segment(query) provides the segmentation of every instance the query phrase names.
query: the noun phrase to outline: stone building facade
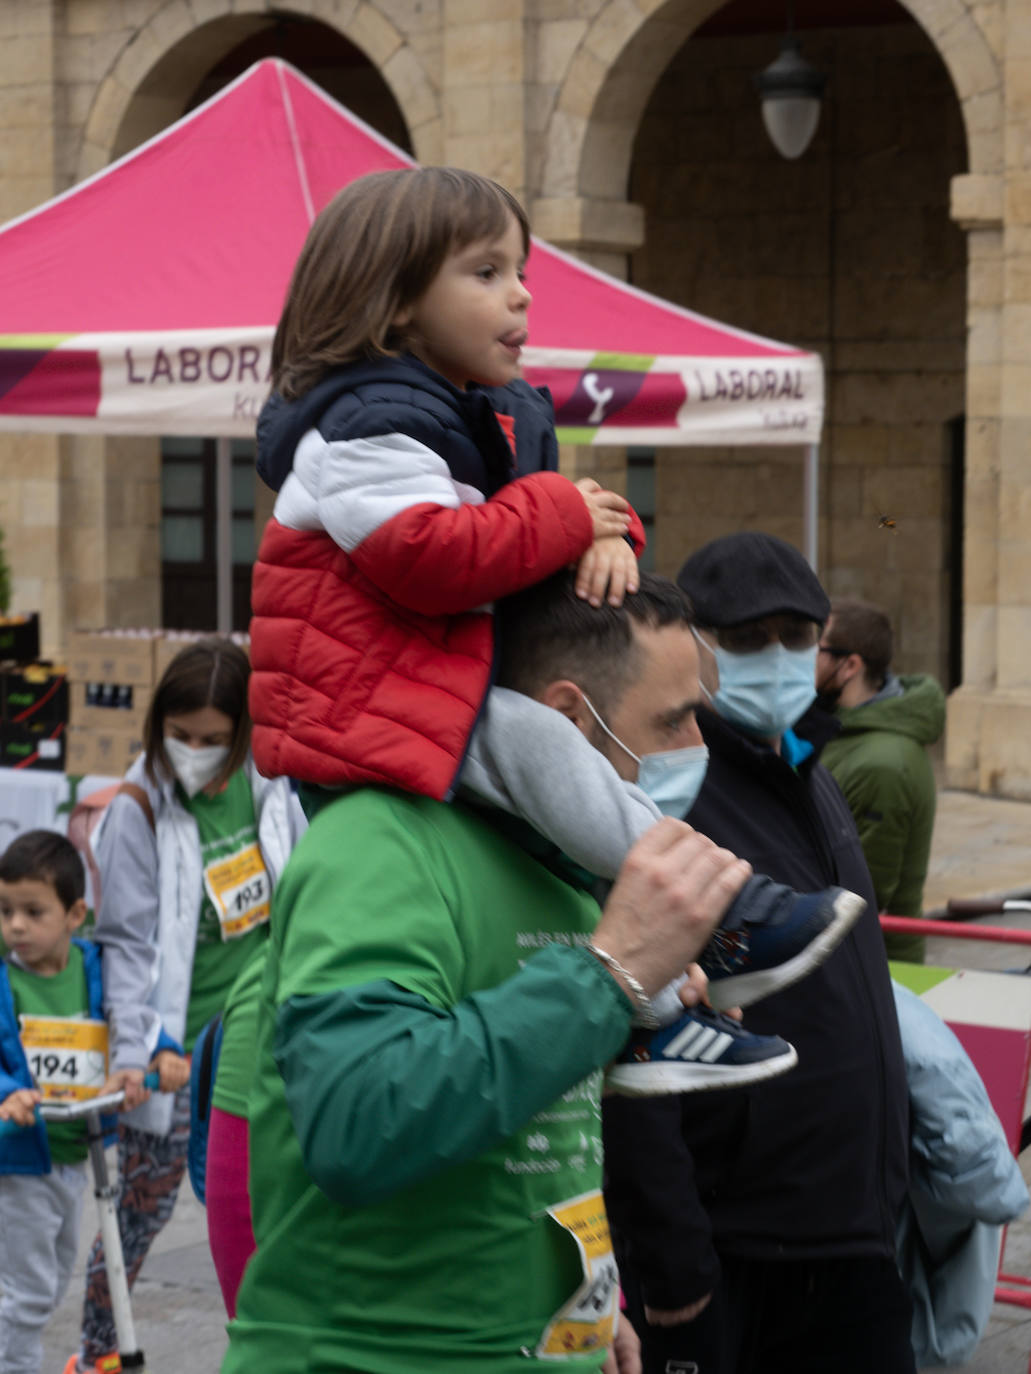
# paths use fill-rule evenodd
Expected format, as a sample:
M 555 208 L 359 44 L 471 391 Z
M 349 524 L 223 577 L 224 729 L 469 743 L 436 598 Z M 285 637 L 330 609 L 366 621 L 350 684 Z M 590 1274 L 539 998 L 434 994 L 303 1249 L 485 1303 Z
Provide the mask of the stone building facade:
M 805 55 L 830 77 L 815 142 L 797 162 L 783 161 L 765 138 L 751 77 L 776 56 L 784 24 L 783 0 L 228 0 L 0 0 L 0 222 L 25 212 L 149 138 L 263 55 L 283 55 L 419 160 L 471 166 L 504 182 L 526 202 L 538 234 L 647 289 L 743 328 L 820 351 L 827 367 L 828 409 L 821 453 L 820 572 L 831 592 L 863 595 L 887 605 L 895 618 L 903 669 L 936 672 L 951 688 L 945 765 L 952 784 L 1012 796 L 1031 796 L 1031 0 L 797 0 L 797 23 Z M 46 649 L 56 654 L 74 626 L 162 623 L 162 447 L 159 440 L 0 435 L 0 512 L 19 605 L 42 608 Z M 802 543 L 802 453 L 790 449 L 680 450 L 627 454 L 613 450 L 569 450 L 567 471 L 599 473 L 654 502 L 654 565 L 672 573 L 692 547 L 720 532 L 752 526 Z M 268 501 L 258 492 L 252 502 L 259 524 Z

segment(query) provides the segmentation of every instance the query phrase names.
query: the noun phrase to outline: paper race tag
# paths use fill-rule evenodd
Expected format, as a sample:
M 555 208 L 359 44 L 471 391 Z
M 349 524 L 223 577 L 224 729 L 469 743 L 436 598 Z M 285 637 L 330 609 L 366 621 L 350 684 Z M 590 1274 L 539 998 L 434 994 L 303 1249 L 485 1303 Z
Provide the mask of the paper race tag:
M 571 1298 L 556 1312 L 541 1336 L 536 1352 L 540 1359 L 558 1359 L 612 1346 L 618 1318 L 619 1277 L 612 1250 L 609 1223 L 600 1191 L 593 1191 L 547 1209 L 549 1215 L 573 1237 L 580 1253 L 584 1279 Z
M 108 1047 L 108 1028 L 105 1021 L 70 1017 L 47 1017 L 24 1014 L 19 1017 L 21 1040 L 33 1078 L 45 1101 L 81 1101 L 96 1096 L 107 1077 Z
M 253 843 L 234 854 L 213 862 L 204 870 L 204 886 L 218 917 L 223 941 L 239 937 L 269 920 L 271 884 L 258 844 Z

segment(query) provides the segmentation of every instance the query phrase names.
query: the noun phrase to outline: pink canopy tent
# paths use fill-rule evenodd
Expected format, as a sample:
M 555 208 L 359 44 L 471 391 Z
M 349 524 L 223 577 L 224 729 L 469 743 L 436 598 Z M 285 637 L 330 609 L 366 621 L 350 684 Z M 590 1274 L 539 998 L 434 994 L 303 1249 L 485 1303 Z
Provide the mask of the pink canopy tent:
M 0 430 L 80 433 L 249 436 L 267 390 L 271 339 L 294 261 L 314 215 L 344 183 L 369 171 L 412 165 L 407 157 L 286 63 L 262 60 L 202 106 L 100 173 L 0 229 Z M 604 444 L 817 444 L 822 420 L 823 372 L 817 356 L 717 323 L 628 286 L 536 240 L 527 269 L 534 300 L 524 358 L 527 379 L 551 387 L 563 440 Z

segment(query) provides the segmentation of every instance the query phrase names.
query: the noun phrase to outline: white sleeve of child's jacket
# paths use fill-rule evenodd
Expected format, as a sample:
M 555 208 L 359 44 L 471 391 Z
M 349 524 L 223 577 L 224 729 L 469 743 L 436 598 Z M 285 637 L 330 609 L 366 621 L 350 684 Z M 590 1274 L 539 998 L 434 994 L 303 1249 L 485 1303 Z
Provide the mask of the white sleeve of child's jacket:
M 455 481 L 442 458 L 422 442 L 400 433 L 364 438 L 327 442 L 316 428 L 304 435 L 294 455 L 293 467 L 277 498 L 274 515 L 279 524 L 294 530 L 324 530 L 348 554 L 384 523 L 416 505 L 430 503 L 450 509 L 483 502 L 484 496 L 477 488 Z

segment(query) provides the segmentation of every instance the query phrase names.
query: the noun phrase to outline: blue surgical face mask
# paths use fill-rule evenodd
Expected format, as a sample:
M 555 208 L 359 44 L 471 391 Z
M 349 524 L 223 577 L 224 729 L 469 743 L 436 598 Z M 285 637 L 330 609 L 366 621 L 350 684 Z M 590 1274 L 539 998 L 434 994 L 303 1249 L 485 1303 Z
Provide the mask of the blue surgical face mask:
M 664 815 L 681 819 L 690 811 L 701 789 L 706 774 L 709 752 L 705 745 L 690 746 L 675 750 L 654 752 L 638 756 L 619 739 L 603 720 L 587 696 L 583 693 L 583 700 L 601 729 L 630 757 L 638 764 L 638 784 Z
M 697 642 L 715 658 L 719 673 L 719 686 L 714 694 L 708 694 L 715 710 L 725 719 L 737 725 L 748 733 L 762 739 L 777 739 L 800 719 L 816 697 L 815 675 L 818 645 L 802 650 L 788 650 L 776 639 L 757 652 L 742 654 L 711 646 L 696 632 Z

